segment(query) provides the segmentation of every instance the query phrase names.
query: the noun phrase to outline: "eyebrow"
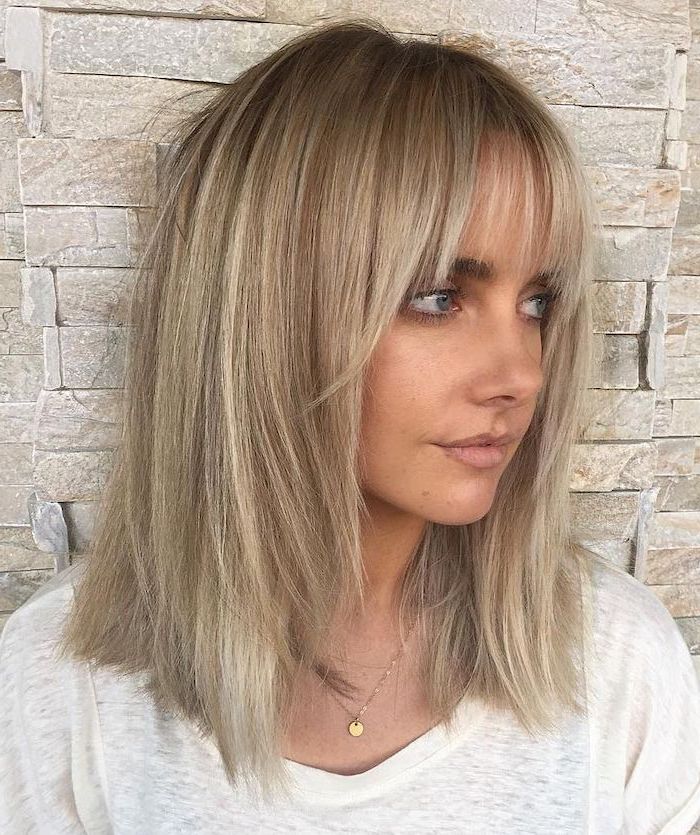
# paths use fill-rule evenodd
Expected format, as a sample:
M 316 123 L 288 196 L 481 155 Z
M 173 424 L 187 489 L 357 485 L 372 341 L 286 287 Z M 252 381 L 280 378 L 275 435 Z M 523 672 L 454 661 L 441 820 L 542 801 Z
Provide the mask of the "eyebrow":
M 459 257 L 453 261 L 450 268 L 449 275 L 463 277 L 470 277 L 485 280 L 493 279 L 494 271 L 493 263 L 470 257 Z M 555 277 L 555 270 L 544 270 L 535 274 L 532 278 L 533 281 L 537 280 L 547 284 Z

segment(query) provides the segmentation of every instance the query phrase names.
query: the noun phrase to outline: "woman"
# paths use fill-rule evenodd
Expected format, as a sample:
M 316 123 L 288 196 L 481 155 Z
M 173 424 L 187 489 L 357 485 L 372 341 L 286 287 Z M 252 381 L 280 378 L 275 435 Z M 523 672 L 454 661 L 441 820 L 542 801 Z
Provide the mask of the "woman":
M 700 698 L 687 647 L 670 615 L 649 589 L 578 543 L 569 507 L 569 463 L 591 365 L 591 286 L 596 219 L 592 197 L 574 149 L 543 103 L 503 69 L 471 51 L 395 37 L 376 22 L 356 19 L 312 28 L 239 76 L 182 125 L 161 180 L 161 208 L 134 294 L 123 435 L 87 560 L 58 575 L 9 619 L 3 636 L 3 832 L 315 832 L 685 832 L 700 814 Z

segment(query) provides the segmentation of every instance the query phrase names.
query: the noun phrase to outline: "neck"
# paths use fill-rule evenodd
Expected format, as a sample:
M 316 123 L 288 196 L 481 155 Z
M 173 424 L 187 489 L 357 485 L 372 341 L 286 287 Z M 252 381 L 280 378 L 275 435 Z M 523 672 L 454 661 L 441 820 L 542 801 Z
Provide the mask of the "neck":
M 365 618 L 384 620 L 396 618 L 400 586 L 411 559 L 424 534 L 426 523 L 424 519 L 404 512 L 372 497 L 366 497 L 366 503 L 369 513 L 362 530 L 363 571 L 365 578 Z

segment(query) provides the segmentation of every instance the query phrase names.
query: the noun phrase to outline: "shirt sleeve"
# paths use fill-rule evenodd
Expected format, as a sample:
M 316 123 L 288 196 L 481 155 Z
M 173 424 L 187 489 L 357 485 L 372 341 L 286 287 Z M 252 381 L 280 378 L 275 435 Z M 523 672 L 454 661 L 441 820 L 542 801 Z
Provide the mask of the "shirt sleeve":
M 635 750 L 624 792 L 624 835 L 688 835 L 700 817 L 700 688 L 689 650 L 676 622 L 661 601 L 649 590 L 651 617 L 638 636 L 629 636 L 633 642 L 642 641 L 641 663 L 635 666 L 635 702 L 633 712 L 636 734 L 641 743 Z
M 0 636 L 0 830 L 5 835 L 85 833 L 77 813 L 72 790 L 69 723 L 65 719 L 68 706 L 64 703 L 62 682 L 57 667 L 51 662 L 51 644 L 44 639 L 51 626 L 51 619 L 44 620 L 42 608 L 19 607 L 7 620 Z

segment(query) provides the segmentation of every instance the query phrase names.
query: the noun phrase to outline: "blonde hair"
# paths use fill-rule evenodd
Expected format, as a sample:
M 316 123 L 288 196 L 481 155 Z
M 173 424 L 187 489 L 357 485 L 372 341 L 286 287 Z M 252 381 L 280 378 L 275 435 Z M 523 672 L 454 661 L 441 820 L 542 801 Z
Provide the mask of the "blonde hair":
M 543 384 L 531 424 L 498 486 L 491 510 L 474 524 L 451 526 L 430 523 L 410 559 L 399 593 L 401 636 L 414 616 L 420 620 L 421 676 L 431 707 L 451 734 L 456 704 L 467 697 L 513 713 L 530 734 L 551 728 L 566 710 L 585 713 L 576 653 L 587 631 L 581 613 L 582 581 L 600 558 L 576 541 L 569 505 L 569 463 L 590 371 L 592 330 L 590 292 L 596 219 L 592 197 L 575 150 L 544 104 L 510 73 L 473 50 L 397 37 L 372 18 L 353 18 L 312 27 L 238 76 L 180 125 L 160 175 L 157 220 L 145 247 L 131 303 L 122 437 L 100 506 L 85 571 L 63 637 L 63 652 L 127 674 L 146 673 L 148 693 L 159 707 L 187 720 L 216 742 L 229 781 L 268 793 L 288 788 L 279 737 L 297 673 L 313 668 L 340 694 L 353 687 L 324 660 L 333 613 L 364 606 L 360 529 L 366 509 L 356 472 L 364 376 L 373 350 L 396 316 L 408 292 L 445 280 L 473 202 L 474 185 L 488 154 L 493 198 L 478 220 L 497 230 L 505 193 L 522 196 L 522 255 L 537 246 L 553 269 L 550 286 L 555 297 L 542 328 Z

